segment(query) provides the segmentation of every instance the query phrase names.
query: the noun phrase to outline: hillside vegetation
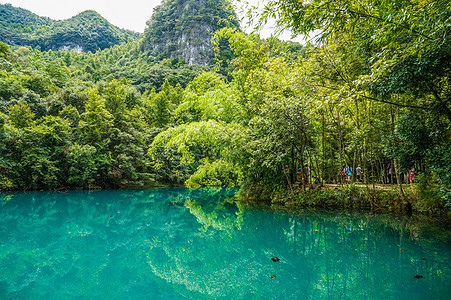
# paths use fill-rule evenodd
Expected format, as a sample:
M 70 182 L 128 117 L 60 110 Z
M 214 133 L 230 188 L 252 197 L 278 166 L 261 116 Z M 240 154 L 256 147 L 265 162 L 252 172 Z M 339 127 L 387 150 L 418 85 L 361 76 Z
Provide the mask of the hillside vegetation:
M 38 16 L 25 9 L 17 8 L 7 4 L 0 4 L 0 41 L 13 45 L 28 46 L 42 50 L 40 51 L 67 49 L 75 49 L 86 52 L 90 51 L 93 52 L 111 47 L 128 41 L 129 39 L 134 40 L 138 39 L 139 34 L 131 31 L 121 29 L 111 24 L 100 15 L 94 11 L 85 11 L 67 20 L 57 21 L 47 18 Z

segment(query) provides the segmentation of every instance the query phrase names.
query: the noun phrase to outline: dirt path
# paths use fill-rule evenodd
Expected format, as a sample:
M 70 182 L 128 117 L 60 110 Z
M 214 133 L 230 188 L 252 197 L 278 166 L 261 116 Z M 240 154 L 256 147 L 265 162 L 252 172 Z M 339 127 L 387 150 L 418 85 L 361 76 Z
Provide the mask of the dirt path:
M 314 184 L 312 185 L 307 185 L 306 188 L 309 188 L 310 186 L 314 188 L 321 187 L 321 189 L 333 189 L 348 186 L 352 185 L 351 184 L 323 184 L 322 187 L 318 184 Z M 390 190 L 394 188 L 397 188 L 397 185 L 385 184 L 376 184 L 374 185 L 375 189 L 388 190 Z M 359 184 L 354 184 L 353 186 L 360 188 L 367 188 L 367 187 L 371 189 L 373 188 L 373 184 L 366 185 L 362 183 L 357 183 Z M 410 186 L 406 184 L 403 184 L 403 188 L 410 188 Z

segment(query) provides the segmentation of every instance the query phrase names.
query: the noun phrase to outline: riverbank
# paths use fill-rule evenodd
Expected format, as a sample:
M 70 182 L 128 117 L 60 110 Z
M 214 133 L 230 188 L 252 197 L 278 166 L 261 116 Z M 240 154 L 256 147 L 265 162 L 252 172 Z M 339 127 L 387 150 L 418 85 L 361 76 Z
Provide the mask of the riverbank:
M 263 200 L 276 205 L 282 205 L 290 209 L 303 208 L 346 209 L 354 209 L 384 212 L 392 212 L 404 214 L 422 214 L 451 216 L 451 210 L 445 206 L 445 202 L 439 198 L 433 190 L 425 191 L 420 190 L 417 186 L 403 185 L 404 197 L 401 197 L 397 186 L 393 185 L 385 185 L 379 184 L 375 185 L 353 184 L 340 185 L 332 184 L 326 184 L 324 185 L 310 185 L 304 190 L 300 187 L 293 186 L 291 190 L 280 190 L 272 192 L 270 196 L 268 193 L 263 194 L 266 198 Z M 240 198 L 252 201 L 258 200 L 248 191 L 240 191 Z

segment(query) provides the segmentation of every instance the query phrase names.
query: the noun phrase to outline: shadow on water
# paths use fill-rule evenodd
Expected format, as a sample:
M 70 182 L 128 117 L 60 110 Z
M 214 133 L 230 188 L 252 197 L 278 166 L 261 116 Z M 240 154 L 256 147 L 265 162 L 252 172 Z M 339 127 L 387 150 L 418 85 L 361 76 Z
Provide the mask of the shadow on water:
M 0 298 L 13 299 L 71 298 L 146 299 L 209 298 L 246 299 L 250 298 L 305 299 L 377 298 L 404 299 L 446 299 L 451 293 L 451 231 L 448 223 L 428 220 L 360 212 L 305 210 L 293 212 L 282 211 L 266 206 L 241 203 L 233 197 L 236 189 L 213 188 L 194 190 L 179 188 L 166 189 L 54 193 L 9 193 L 0 195 Z

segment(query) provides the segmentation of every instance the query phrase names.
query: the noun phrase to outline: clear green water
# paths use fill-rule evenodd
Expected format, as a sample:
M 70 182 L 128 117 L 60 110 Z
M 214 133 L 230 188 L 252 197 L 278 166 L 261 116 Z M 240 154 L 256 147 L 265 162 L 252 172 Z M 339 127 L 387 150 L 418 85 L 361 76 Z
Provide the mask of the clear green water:
M 0 299 L 177 299 L 181 298 L 274 299 L 451 299 L 451 255 L 450 231 L 425 222 L 360 213 L 305 211 L 290 213 L 237 203 L 229 195 L 235 190 L 208 189 L 193 191 L 182 189 L 157 189 L 149 190 L 52 193 L 22 193 L 0 194 Z M 279 257 L 279 262 L 272 262 L 273 257 Z M 424 278 L 413 278 L 420 274 Z

